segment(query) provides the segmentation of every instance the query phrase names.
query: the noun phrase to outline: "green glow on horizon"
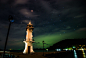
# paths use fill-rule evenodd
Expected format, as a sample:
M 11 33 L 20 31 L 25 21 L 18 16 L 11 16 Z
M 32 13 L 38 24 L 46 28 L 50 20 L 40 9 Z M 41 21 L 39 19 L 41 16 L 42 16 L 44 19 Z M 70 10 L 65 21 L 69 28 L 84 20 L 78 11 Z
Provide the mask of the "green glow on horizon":
M 35 40 L 35 42 L 40 42 L 40 44 L 38 44 L 36 46 L 34 45 L 34 47 L 41 47 L 41 48 L 43 47 L 43 43 L 42 42 L 44 40 L 44 43 L 46 43 L 46 44 L 44 44 L 45 49 L 46 48 L 50 46 L 51 46 L 57 42 L 61 41 L 61 40 L 65 40 L 65 39 L 81 38 L 79 36 L 77 37 L 77 35 L 81 35 L 80 33 L 77 34 L 77 32 L 70 32 L 60 35 L 61 32 L 57 32 L 52 34 L 48 34 L 47 33 L 43 35 L 37 36 L 37 37 L 34 37 Z M 49 44 L 49 45 L 46 45 L 46 44 Z M 73 35 L 72 37 L 71 35 Z M 35 43 L 34 43 L 35 44 Z

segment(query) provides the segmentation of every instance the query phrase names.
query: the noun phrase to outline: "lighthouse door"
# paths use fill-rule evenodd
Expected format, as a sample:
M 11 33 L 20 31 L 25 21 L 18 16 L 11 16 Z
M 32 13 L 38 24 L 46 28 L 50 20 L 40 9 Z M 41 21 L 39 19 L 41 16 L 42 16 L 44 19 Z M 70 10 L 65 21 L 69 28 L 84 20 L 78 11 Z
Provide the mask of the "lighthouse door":
M 28 53 L 30 53 L 30 46 L 28 46 Z

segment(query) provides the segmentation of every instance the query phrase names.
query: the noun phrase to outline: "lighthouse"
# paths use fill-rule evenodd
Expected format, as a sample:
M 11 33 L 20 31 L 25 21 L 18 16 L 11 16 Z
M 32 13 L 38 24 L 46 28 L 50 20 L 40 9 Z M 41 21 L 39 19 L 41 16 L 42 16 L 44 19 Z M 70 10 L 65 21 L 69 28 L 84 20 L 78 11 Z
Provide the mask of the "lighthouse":
M 27 23 L 26 32 L 26 38 L 23 42 L 25 43 L 25 48 L 23 52 L 23 54 L 34 53 L 33 48 L 32 42 L 33 44 L 34 42 L 32 39 L 33 35 L 32 34 L 34 28 L 32 23 L 31 25 L 31 20 L 28 25 Z

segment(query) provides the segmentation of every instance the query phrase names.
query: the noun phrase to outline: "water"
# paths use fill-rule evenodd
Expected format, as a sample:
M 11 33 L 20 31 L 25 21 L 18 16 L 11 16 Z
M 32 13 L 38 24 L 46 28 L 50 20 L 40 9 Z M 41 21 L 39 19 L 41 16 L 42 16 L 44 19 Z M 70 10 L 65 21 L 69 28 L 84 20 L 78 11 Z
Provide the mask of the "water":
M 72 53 L 70 54 L 65 58 L 86 58 L 86 50 L 74 50 L 70 52 Z
M 74 54 L 78 56 L 74 58 L 86 58 L 86 50 L 76 50 L 76 54 Z
M 72 50 L 70 54 L 66 55 L 67 56 L 63 58 L 86 58 L 86 50 Z M 9 52 L 23 52 L 23 50 L 18 50 L 12 51 L 12 50 Z M 44 52 L 54 52 L 56 50 L 49 50 L 51 51 L 44 50 Z M 34 50 L 34 52 L 43 52 L 43 50 Z M 62 56 L 62 55 L 61 54 L 61 56 Z

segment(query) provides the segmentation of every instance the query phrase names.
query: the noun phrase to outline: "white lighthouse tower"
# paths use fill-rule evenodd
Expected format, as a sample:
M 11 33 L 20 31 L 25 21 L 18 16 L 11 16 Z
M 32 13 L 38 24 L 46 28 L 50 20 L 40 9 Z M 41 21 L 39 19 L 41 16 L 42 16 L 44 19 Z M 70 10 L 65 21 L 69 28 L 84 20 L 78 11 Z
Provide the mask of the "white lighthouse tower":
M 33 53 L 34 53 L 33 48 L 32 42 L 33 44 L 34 42 L 32 39 L 33 35 L 32 34 L 34 28 L 32 24 L 31 25 L 31 20 L 28 25 L 27 23 L 26 32 L 26 40 L 22 42 L 26 43 L 25 44 L 25 48 L 23 52 L 24 54 Z

